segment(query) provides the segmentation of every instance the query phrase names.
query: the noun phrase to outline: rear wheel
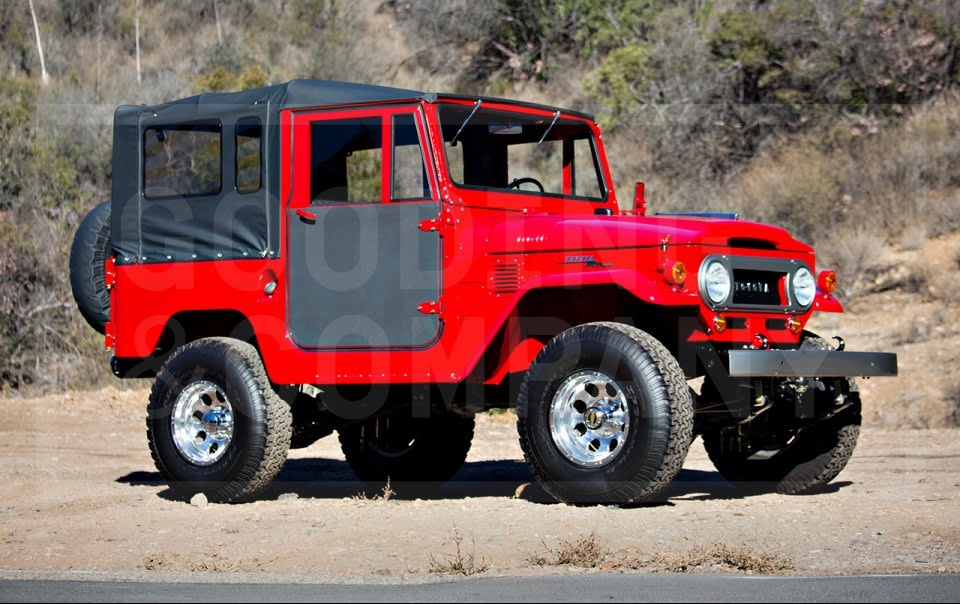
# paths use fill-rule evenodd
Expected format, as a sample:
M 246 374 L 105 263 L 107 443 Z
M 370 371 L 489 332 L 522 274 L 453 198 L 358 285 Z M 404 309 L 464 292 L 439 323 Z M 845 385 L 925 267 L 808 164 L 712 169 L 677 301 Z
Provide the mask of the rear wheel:
M 749 441 L 731 442 L 719 431 L 702 434 L 705 449 L 718 471 L 730 482 L 748 490 L 772 490 L 786 494 L 803 494 L 821 489 L 839 475 L 851 457 L 858 438 L 861 420 L 861 404 L 855 381 L 850 378 L 834 380 L 831 388 L 815 391 L 814 395 L 822 400 L 815 403 L 818 408 L 836 407 L 838 400 L 843 403 L 814 424 L 786 433 L 775 439 L 755 439 L 751 442 L 763 442 L 763 445 L 751 445 Z M 810 332 L 804 332 L 800 348 L 828 350 L 834 349 L 828 342 Z
M 475 424 L 474 418 L 450 414 L 436 415 L 429 418 L 411 418 L 408 412 L 400 412 L 372 419 L 339 429 L 339 438 L 342 450 L 349 465 L 359 478 L 375 485 L 389 480 L 396 482 L 444 482 L 451 478 L 464 463 L 471 445 Z
M 188 497 L 202 491 L 213 502 L 228 502 L 253 498 L 265 489 L 279 472 L 285 460 L 291 437 L 291 416 L 289 406 L 276 395 L 268 380 L 261 360 L 255 348 L 249 344 L 228 338 L 208 338 L 187 344 L 175 352 L 166 362 L 157 377 L 148 404 L 147 434 L 151 452 L 157 467 L 173 489 Z
M 693 407 L 689 391 L 678 363 L 661 343 L 647 333 L 630 326 L 614 323 L 593 323 L 572 328 L 551 340 L 539 354 L 523 379 L 518 400 L 518 429 L 525 458 L 542 486 L 555 497 L 567 503 L 606 503 L 625 504 L 656 499 L 681 469 L 692 437 Z

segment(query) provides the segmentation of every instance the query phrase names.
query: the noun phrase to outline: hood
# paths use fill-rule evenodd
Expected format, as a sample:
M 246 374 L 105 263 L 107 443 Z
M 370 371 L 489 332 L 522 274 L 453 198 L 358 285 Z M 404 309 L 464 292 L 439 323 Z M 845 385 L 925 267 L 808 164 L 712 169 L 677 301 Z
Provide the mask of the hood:
M 649 247 L 661 245 L 690 245 L 710 247 L 761 249 L 805 253 L 812 253 L 811 247 L 795 239 L 784 229 L 763 224 L 725 218 L 713 219 L 667 216 L 639 216 L 544 215 L 540 216 L 521 216 L 498 224 L 491 229 L 488 240 L 490 253 L 519 253 Z

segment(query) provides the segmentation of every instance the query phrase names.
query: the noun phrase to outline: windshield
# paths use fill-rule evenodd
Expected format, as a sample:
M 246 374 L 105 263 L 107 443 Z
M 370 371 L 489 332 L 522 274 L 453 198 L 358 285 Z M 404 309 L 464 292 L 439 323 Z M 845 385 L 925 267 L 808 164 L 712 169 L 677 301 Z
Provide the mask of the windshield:
M 488 109 L 482 106 L 442 104 L 439 112 L 447 160 L 452 180 L 460 187 L 578 198 L 591 201 L 603 200 L 606 194 L 597 158 L 591 129 L 583 122 L 555 116 L 538 116 L 521 113 Z

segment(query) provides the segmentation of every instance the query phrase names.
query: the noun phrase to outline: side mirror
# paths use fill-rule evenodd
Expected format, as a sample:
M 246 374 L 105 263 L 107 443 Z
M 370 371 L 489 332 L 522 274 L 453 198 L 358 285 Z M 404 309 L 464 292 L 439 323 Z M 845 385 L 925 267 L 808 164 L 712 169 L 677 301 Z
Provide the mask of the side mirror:
M 633 213 L 637 215 L 646 215 L 646 200 L 644 195 L 645 191 L 645 184 L 641 182 L 636 183 L 633 206 Z

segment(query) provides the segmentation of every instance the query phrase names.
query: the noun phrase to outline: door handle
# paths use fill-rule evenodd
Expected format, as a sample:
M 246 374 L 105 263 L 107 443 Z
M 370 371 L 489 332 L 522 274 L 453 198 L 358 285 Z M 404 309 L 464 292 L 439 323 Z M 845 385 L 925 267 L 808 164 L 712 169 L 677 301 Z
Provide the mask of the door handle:
M 314 223 L 316 222 L 316 214 L 308 211 L 302 208 L 296 209 L 296 213 L 302 221 Z

